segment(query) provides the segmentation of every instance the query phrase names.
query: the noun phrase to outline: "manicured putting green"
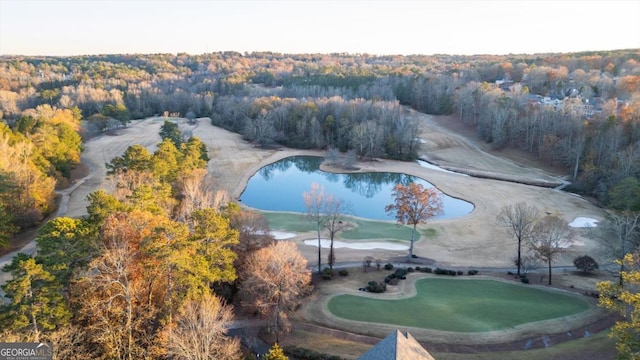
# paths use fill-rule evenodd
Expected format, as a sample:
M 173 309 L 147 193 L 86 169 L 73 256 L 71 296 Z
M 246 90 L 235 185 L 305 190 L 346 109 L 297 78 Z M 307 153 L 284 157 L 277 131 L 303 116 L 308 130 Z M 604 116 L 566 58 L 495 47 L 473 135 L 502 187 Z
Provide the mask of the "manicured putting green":
M 351 320 L 399 325 L 454 332 L 482 332 L 507 329 L 522 324 L 576 314 L 590 309 L 590 304 L 580 297 L 549 290 L 491 280 L 473 280 L 429 278 L 416 281 L 417 296 L 411 298 L 395 300 L 383 300 L 351 295 L 340 295 L 332 298 L 328 304 L 329 310 L 336 316 Z
M 355 218 L 348 219 L 357 226 L 338 234 L 340 238 L 352 240 L 369 239 L 378 239 L 401 240 L 409 242 L 412 229 L 407 226 L 400 226 L 393 222 L 371 221 Z M 285 231 L 300 232 L 315 231 L 316 228 L 314 223 L 306 219 L 304 215 L 294 213 L 262 212 L 269 224 L 270 228 Z

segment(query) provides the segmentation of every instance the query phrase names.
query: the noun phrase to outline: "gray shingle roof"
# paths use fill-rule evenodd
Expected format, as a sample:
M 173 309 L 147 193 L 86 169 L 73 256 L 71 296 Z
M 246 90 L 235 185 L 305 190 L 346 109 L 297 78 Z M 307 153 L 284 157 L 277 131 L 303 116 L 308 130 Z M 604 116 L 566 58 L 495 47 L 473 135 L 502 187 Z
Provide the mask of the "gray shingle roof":
M 435 360 L 407 331 L 404 335 L 401 331 L 396 330 L 357 359 L 360 360 Z

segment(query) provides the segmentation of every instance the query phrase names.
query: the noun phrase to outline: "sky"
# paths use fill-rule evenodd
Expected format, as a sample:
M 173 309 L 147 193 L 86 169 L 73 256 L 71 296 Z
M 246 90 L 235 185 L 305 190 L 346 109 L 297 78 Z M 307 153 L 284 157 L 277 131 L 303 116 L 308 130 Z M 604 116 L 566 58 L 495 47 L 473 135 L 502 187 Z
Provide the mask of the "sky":
M 425 0 L 400 1 L 344 0 L 233 1 L 213 0 L 70 0 L 0 0 L 0 55 L 41 55 L 60 56 L 93 54 L 180 53 L 199 54 L 218 51 L 300 53 L 364 53 L 380 55 L 437 54 L 463 55 L 484 54 L 523 54 L 640 48 L 640 0 L 573 0 L 447 1 Z

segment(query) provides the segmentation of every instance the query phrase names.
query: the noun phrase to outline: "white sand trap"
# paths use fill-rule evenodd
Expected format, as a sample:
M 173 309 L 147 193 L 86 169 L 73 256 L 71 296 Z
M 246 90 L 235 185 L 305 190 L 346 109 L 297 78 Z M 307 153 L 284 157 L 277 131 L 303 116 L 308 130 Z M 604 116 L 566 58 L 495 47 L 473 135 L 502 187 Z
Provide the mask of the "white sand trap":
M 579 228 L 584 228 L 597 227 L 597 222 L 599 221 L 591 218 L 583 217 L 576 217 L 569 225 L 570 227 Z
M 269 234 L 273 236 L 275 240 L 282 240 L 292 238 L 298 235 L 295 233 L 276 231 L 269 231 Z M 255 234 L 260 235 L 264 235 L 264 231 L 256 231 Z
M 284 232 L 276 231 L 270 231 L 271 235 L 277 240 L 280 240 L 292 238 L 298 235 L 295 233 Z
M 348 243 L 334 240 L 334 248 L 346 248 L 360 250 L 382 249 L 387 250 L 408 250 L 408 246 L 394 243 L 386 242 L 362 242 Z M 305 245 L 318 246 L 318 239 L 309 239 L 304 241 Z M 330 248 L 330 239 L 321 239 L 321 248 Z

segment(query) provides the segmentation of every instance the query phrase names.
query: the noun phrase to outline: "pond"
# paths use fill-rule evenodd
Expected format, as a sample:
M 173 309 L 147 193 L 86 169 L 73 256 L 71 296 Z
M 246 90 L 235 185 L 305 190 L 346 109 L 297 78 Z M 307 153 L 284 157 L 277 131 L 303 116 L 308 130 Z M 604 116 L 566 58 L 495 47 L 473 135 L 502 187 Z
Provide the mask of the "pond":
M 392 190 L 397 183 L 407 184 L 413 182 L 421 184 L 425 187 L 433 188 L 433 185 L 420 178 L 401 173 L 379 172 L 337 174 L 325 172 L 319 169 L 323 159 L 319 157 L 305 156 L 296 156 L 286 158 L 262 168 L 254 175 L 250 179 L 240 198 L 241 202 L 248 206 L 259 210 L 297 212 L 302 213 L 306 212 L 303 199 L 303 193 L 311 191 L 311 183 L 317 183 L 324 187 L 325 194 L 329 194 L 346 202 L 350 210 L 348 215 L 377 220 L 395 220 L 395 216 L 387 214 L 384 210 L 386 205 L 393 203 Z M 451 219 L 469 214 L 474 208 L 473 204 L 466 201 L 448 196 L 442 192 L 443 212 L 433 219 Z

